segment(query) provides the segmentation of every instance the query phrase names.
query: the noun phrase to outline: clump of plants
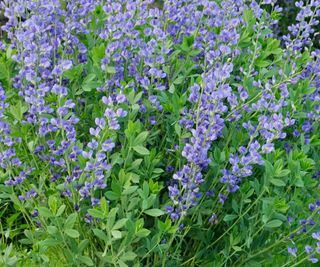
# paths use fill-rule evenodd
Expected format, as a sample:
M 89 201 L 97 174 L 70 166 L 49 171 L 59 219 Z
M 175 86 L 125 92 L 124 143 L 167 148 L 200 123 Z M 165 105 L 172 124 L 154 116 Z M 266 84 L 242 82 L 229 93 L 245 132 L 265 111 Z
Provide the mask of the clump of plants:
M 318 262 L 320 249 L 320 199 L 319 195 L 320 161 L 320 51 L 314 43 L 319 33 L 320 0 L 295 2 L 296 21 L 288 27 L 285 35 L 279 33 L 282 9 L 274 0 L 254 1 L 167 0 L 160 4 L 153 1 L 35 0 L 5 0 L 0 4 L 7 21 L 3 29 L 7 37 L 0 42 L 0 250 L 0 264 L 7 266 L 291 266 Z

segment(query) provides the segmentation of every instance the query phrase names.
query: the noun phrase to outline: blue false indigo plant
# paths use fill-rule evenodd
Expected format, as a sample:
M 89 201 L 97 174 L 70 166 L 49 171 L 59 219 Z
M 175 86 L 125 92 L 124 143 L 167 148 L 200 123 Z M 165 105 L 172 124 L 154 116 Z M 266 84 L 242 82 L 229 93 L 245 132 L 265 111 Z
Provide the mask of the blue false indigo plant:
M 320 196 L 319 191 L 320 165 L 320 62 L 319 37 L 320 1 L 282 1 L 270 0 L 258 1 L 164 0 L 160 4 L 150 0 L 74 0 L 3 0 L 0 6 L 7 22 L 1 27 L 4 37 L 0 44 L 0 252 L 0 266 L 281 266 L 300 266 L 304 264 L 317 264 L 320 258 Z M 285 28 L 286 14 L 295 14 Z

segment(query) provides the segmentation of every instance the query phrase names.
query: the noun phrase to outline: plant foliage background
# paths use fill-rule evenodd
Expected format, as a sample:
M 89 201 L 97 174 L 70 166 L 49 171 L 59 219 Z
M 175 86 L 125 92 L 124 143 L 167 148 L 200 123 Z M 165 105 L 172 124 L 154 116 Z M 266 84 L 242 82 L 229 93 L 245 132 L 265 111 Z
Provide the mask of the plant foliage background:
M 320 64 L 319 33 L 320 1 L 250 1 L 168 0 L 164 1 L 92 0 L 5 0 L 0 3 L 4 18 L 0 50 L 0 266 L 291 266 L 319 264 L 320 240 L 319 154 L 320 138 L 319 126 L 320 110 Z

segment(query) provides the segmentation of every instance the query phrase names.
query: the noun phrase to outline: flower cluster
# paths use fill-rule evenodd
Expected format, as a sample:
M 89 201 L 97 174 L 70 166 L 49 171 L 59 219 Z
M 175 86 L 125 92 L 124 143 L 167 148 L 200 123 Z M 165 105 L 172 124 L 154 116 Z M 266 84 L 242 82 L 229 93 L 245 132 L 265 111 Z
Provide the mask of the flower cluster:
M 320 232 L 317 232 L 313 231 L 315 224 L 316 226 L 315 216 L 319 214 L 320 202 L 320 200 L 318 200 L 313 203 L 309 203 L 309 210 L 312 214 L 309 218 L 300 220 L 298 229 L 290 236 L 291 241 L 295 246 L 293 247 L 288 247 L 288 253 L 295 257 L 297 257 L 298 248 L 296 246 L 296 243 L 299 244 L 299 237 L 302 236 L 306 236 L 311 237 L 311 241 L 309 242 L 315 242 L 315 245 L 306 244 L 304 249 L 306 254 L 311 256 L 307 257 L 312 263 L 316 263 L 320 260 L 315 256 L 320 252 Z M 293 220 L 291 217 L 288 221 L 293 224 Z M 297 239 L 296 241 L 294 240 Z
M 110 175 L 110 171 L 112 167 L 110 163 L 110 159 L 108 156 L 115 147 L 115 144 L 110 136 L 112 132 L 120 129 L 119 119 L 124 117 L 127 115 L 127 111 L 120 107 L 118 105 L 126 101 L 126 97 L 122 94 L 116 94 L 112 96 L 102 98 L 102 102 L 107 106 L 104 113 L 105 118 L 96 118 L 95 121 L 96 128 L 90 128 L 90 134 L 92 138 L 87 145 L 87 150 L 82 150 L 82 155 L 87 161 L 84 170 L 87 177 L 91 177 L 90 182 L 86 181 L 84 185 L 79 190 L 80 198 L 86 198 L 91 197 L 91 200 L 93 207 L 99 203 L 99 199 L 94 197 L 94 190 L 99 189 L 104 189 L 106 186 L 105 178 Z
M 285 42 L 286 46 L 288 50 L 299 51 L 303 49 L 303 47 L 308 46 L 312 44 L 312 36 L 315 32 L 314 28 L 319 24 L 319 20 L 316 18 L 320 16 L 320 8 L 319 10 L 320 2 L 317 0 L 313 0 L 305 4 L 303 1 L 299 1 L 295 2 L 296 7 L 298 7 L 299 11 L 296 17 L 297 23 L 292 25 L 288 28 L 290 33 L 288 35 L 284 35 L 283 38 Z
M 220 6 L 215 3 L 204 7 L 202 15 L 196 16 L 200 21 L 194 21 L 195 25 L 190 27 L 191 34 L 196 34 L 194 46 L 201 50 L 204 58 L 203 72 L 201 84 L 194 84 L 191 88 L 188 100 L 194 106 L 184 113 L 180 124 L 192 133 L 192 137 L 185 145 L 182 152 L 182 156 L 187 159 L 187 164 L 173 176 L 174 182 L 174 186 L 169 187 L 169 195 L 173 202 L 174 207 L 167 207 L 167 211 L 171 214 L 171 218 L 175 220 L 186 215 L 186 211 L 191 207 L 197 204 L 197 199 L 202 196 L 199 186 L 204 180 L 202 171 L 206 169 L 211 161 L 208 157 L 208 152 L 213 142 L 220 136 L 225 126 L 225 122 L 222 116 L 228 112 L 229 108 L 225 103 L 226 100 L 231 107 L 237 96 L 232 91 L 231 87 L 226 81 L 230 77 L 234 66 L 227 61 L 239 55 L 239 51 L 235 47 L 239 38 L 238 30 L 241 22 L 241 15 L 243 11 L 243 3 L 240 1 L 235 2 L 223 1 Z M 207 35 L 208 31 L 204 25 L 209 25 L 213 27 L 223 26 L 223 30 L 218 34 Z M 193 4 L 189 8 L 196 8 Z
M 72 178 L 79 178 L 81 173 L 79 164 L 76 164 L 77 158 L 81 151 L 77 144 L 76 131 L 75 125 L 80 121 L 74 113 L 75 104 L 73 100 L 69 99 L 70 91 L 62 75 L 64 71 L 71 69 L 76 62 L 85 62 L 87 49 L 76 35 L 89 33 L 86 28 L 90 19 L 87 14 L 93 11 L 96 5 L 95 1 L 75 1 L 67 4 L 64 10 L 60 1 L 50 0 L 41 1 L 5 1 L 1 4 L 5 9 L 5 15 L 8 19 L 7 24 L 3 27 L 11 41 L 11 45 L 18 52 L 12 57 L 20 66 L 18 75 L 14 79 L 14 86 L 18 91 L 18 95 L 27 103 L 27 107 L 22 124 L 27 125 L 32 125 L 39 136 L 38 143 L 33 143 L 35 153 L 40 160 L 48 163 L 53 183 L 63 176 L 68 184 Z M 74 52 L 78 54 L 77 59 L 72 59 Z M 70 195 L 70 191 L 65 191 L 63 195 Z M 6 184 L 12 184 L 10 179 Z M 57 142 L 57 136 L 61 137 Z

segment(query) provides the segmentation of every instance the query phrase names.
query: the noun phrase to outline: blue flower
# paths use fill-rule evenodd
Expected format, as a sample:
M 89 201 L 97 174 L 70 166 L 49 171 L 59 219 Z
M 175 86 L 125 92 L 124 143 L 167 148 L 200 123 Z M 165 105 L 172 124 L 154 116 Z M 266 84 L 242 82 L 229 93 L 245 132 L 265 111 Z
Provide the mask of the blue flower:
M 295 257 L 297 257 L 296 252 L 297 254 L 297 248 L 295 247 L 288 247 L 288 253 L 294 256 Z

